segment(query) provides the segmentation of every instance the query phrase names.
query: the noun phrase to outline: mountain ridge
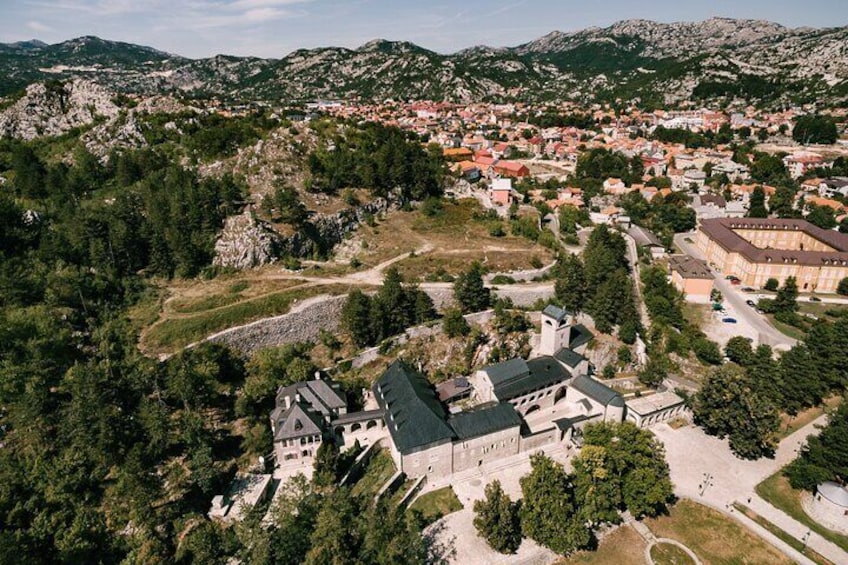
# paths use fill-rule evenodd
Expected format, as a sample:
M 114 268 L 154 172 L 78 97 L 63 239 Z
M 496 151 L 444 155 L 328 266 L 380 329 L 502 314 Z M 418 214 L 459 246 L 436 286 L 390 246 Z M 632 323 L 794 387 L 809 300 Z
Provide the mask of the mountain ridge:
M 844 101 L 848 92 L 848 27 L 792 28 L 764 20 L 743 20 L 717 17 L 697 22 L 664 23 L 637 19 L 619 21 L 607 27 L 593 27 L 571 32 L 554 31 L 514 47 L 473 46 L 445 55 L 410 42 L 374 39 L 352 49 L 338 46 L 295 50 L 279 59 L 221 55 L 196 60 L 144 46 L 86 36 L 42 47 L 37 40 L 0 45 L 0 95 L 8 95 L 37 80 L 86 78 L 121 91 L 143 94 L 180 93 L 190 97 L 216 96 L 235 100 L 301 100 L 324 98 L 471 100 L 632 100 L 651 104 L 674 104 L 695 99 L 723 98 L 777 104 Z

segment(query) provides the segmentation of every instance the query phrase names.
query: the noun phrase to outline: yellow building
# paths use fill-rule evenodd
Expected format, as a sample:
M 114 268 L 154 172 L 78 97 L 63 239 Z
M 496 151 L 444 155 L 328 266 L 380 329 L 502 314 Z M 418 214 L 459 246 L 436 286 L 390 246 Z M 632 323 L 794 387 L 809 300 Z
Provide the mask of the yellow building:
M 776 278 L 781 285 L 790 276 L 795 276 L 800 292 L 834 293 L 841 279 L 848 276 L 848 235 L 819 228 L 804 220 L 796 219 L 715 218 L 703 220 L 696 239 L 696 245 L 704 254 L 709 265 L 728 275 L 736 275 L 744 285 L 760 289 L 769 278 Z

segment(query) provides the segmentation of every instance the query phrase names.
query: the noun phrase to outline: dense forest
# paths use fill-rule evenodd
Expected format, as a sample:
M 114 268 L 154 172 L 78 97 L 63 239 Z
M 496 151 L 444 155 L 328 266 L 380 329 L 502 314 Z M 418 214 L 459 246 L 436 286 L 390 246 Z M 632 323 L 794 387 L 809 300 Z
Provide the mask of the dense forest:
M 267 414 L 278 386 L 312 375 L 315 369 L 301 346 L 266 351 L 246 362 L 222 346 L 206 345 L 187 350 L 162 362 L 142 356 L 137 349 L 138 331 L 157 296 L 150 277 L 215 276 L 210 268 L 215 237 L 227 215 L 240 211 L 247 193 L 241 181 L 229 176 L 200 178 L 188 161 L 175 158 L 175 145 L 199 158 L 230 154 L 236 146 L 254 141 L 259 130 L 240 121 L 219 136 L 186 128 L 172 141 L 173 131 L 159 127 L 164 136 L 151 148 L 113 153 L 104 163 L 85 150 L 72 135 L 48 141 L 0 141 L 0 174 L 5 180 L 0 196 L 0 485 L 0 563 L 77 563 L 223 563 L 233 556 L 251 563 L 325 562 L 336 549 L 360 563 L 418 563 L 428 550 L 414 517 L 403 515 L 377 529 L 373 517 L 388 511 L 343 489 L 330 491 L 314 485 L 292 485 L 291 505 L 278 513 L 275 527 L 265 529 L 254 515 L 238 528 L 223 528 L 206 517 L 212 495 L 223 492 L 239 467 L 271 451 Z M 358 529 L 350 527 L 343 540 L 335 527 L 337 519 L 355 520 Z M 435 183 L 420 190 L 437 192 Z

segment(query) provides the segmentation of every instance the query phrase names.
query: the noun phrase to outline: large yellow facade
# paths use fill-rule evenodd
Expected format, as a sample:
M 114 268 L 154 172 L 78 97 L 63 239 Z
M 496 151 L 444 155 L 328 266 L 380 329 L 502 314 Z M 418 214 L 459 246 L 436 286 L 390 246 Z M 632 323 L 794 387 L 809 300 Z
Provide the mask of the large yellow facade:
M 822 231 L 802 220 L 758 220 L 744 219 L 734 220 L 722 219 L 720 223 L 707 224 L 706 220 L 697 234 L 696 245 L 703 253 L 709 265 L 727 275 L 735 275 L 747 286 L 761 289 L 769 278 L 777 279 L 781 285 L 790 276 L 795 277 L 800 291 L 807 292 L 833 293 L 842 279 L 848 276 L 848 256 L 843 245 L 834 246 L 830 244 L 842 237 L 848 241 L 848 237 L 841 234 L 824 234 L 830 239 L 829 243 L 818 238 Z M 743 240 L 735 239 L 734 234 Z

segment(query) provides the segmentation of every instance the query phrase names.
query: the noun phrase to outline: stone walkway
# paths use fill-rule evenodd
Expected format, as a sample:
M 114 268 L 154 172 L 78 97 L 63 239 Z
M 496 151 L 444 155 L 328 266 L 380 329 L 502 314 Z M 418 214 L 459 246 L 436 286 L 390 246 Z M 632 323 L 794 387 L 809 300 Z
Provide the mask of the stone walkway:
M 818 433 L 817 427 L 825 422 L 823 416 L 800 429 L 782 441 L 774 458 L 749 461 L 737 459 L 729 449 L 727 441 L 707 435 L 694 425 L 674 430 L 663 423 L 652 429 L 665 446 L 676 495 L 687 497 L 718 510 L 742 523 L 796 562 L 811 565 L 811 560 L 733 508 L 734 501 L 743 504 L 799 541 L 803 541 L 809 529 L 760 498 L 754 490 L 759 483 L 776 472 L 795 458 L 799 449 L 809 435 Z M 840 548 L 812 531 L 806 540 L 809 547 L 836 564 L 848 564 L 848 554 Z

